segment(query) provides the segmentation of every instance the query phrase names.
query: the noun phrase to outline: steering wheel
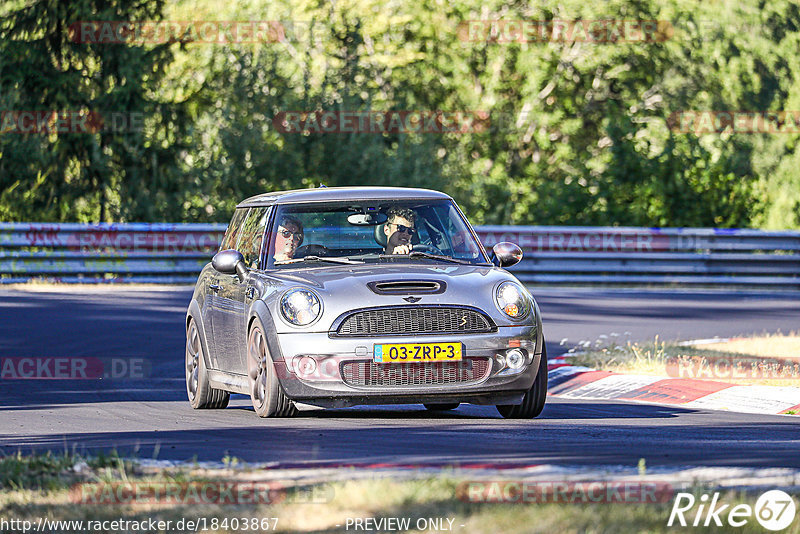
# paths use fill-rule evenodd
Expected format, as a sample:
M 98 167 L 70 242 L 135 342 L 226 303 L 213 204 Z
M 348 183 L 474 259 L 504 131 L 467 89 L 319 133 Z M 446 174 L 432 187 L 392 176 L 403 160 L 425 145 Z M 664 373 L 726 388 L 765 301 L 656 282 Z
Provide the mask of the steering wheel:
M 300 258 L 308 256 L 316 256 L 323 257 L 329 254 L 329 249 L 323 245 L 313 244 L 304 245 L 298 248 L 295 252 L 295 257 Z
M 432 245 L 424 244 L 417 244 L 413 245 L 412 252 L 418 251 L 426 253 L 440 255 L 444 255 L 441 250 L 436 247 Z

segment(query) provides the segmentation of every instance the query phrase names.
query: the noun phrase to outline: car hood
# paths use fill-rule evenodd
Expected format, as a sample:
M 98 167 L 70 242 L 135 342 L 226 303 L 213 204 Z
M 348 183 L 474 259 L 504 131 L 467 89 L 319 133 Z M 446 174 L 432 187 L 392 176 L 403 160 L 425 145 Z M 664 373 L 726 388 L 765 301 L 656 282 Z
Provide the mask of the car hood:
M 515 277 L 506 271 L 492 266 L 482 266 L 447 264 L 403 264 L 326 265 L 279 272 L 273 271 L 266 275 L 270 289 L 263 293 L 265 301 L 273 312 L 277 312 L 277 302 L 285 290 L 291 287 L 301 286 L 314 289 L 323 301 L 323 315 L 318 323 L 322 330 L 326 330 L 340 314 L 354 309 L 378 306 L 411 305 L 407 298 L 414 297 L 416 305 L 437 304 L 449 304 L 477 307 L 497 318 L 498 312 L 494 299 L 494 288 L 502 281 L 517 281 Z M 400 294 L 378 294 L 369 287 L 370 282 L 387 282 L 388 281 L 434 281 L 447 285 L 444 291 L 437 294 L 411 291 Z

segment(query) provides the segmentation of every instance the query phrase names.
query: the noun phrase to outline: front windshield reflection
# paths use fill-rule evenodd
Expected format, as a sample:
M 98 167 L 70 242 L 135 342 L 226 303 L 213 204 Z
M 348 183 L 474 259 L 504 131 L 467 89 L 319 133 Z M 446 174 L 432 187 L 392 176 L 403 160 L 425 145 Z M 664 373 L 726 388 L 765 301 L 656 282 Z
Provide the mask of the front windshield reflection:
M 397 262 L 435 262 L 482 265 L 490 263 L 476 237 L 452 201 L 432 201 L 363 202 L 325 203 L 278 206 L 269 231 L 266 251 L 268 268 L 292 268 L 330 264 Z

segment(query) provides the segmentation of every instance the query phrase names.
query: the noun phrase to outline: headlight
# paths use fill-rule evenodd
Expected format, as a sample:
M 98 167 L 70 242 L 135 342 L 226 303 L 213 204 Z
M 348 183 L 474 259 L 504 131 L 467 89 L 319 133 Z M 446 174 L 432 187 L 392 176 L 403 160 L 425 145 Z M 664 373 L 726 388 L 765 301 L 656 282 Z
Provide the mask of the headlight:
M 511 282 L 503 282 L 498 286 L 495 297 L 498 307 L 508 316 L 512 318 L 524 318 L 529 312 L 530 302 L 527 296 L 527 291 L 518 284 Z
M 281 312 L 285 319 L 292 324 L 299 326 L 307 325 L 313 322 L 320 315 L 321 309 L 321 304 L 319 299 L 316 294 L 309 290 L 298 288 L 288 290 L 283 296 L 280 305 Z

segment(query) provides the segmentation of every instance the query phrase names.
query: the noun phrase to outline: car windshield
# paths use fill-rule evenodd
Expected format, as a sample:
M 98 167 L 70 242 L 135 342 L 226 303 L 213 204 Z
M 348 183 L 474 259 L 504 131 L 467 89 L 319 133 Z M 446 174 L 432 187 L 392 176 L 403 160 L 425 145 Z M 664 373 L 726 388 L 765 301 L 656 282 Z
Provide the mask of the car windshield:
M 444 200 L 432 200 L 402 201 L 359 201 L 277 206 L 268 235 L 267 268 L 292 268 L 330 264 L 397 262 L 439 262 L 484 265 L 490 263 L 468 224 L 452 201 Z

